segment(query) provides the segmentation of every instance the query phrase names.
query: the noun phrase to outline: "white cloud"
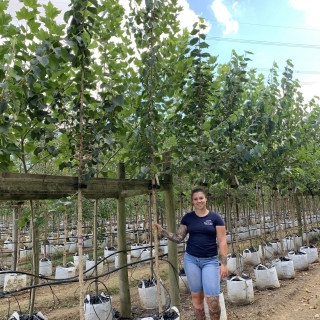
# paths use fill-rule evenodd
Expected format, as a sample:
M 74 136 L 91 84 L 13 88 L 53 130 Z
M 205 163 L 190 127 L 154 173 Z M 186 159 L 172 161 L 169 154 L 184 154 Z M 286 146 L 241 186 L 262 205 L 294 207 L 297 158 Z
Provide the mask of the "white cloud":
M 232 5 L 232 9 L 233 9 L 240 4 L 238 2 L 234 2 Z
M 320 76 L 318 75 L 314 75 L 312 76 L 308 76 L 308 78 L 304 80 L 306 80 L 307 81 L 300 80 L 301 89 L 299 90 L 302 92 L 305 99 L 305 101 L 307 101 L 311 100 L 314 96 L 320 96 Z
M 212 9 L 217 20 L 225 26 L 225 31 L 224 29 L 223 34 L 237 33 L 237 32 L 239 28 L 238 22 L 233 19 L 232 15 L 228 9 L 222 2 L 224 0 L 214 0 L 211 6 Z M 237 6 L 233 5 L 233 8 Z
M 187 28 L 187 30 L 191 31 L 192 29 L 193 24 L 198 21 L 198 15 L 192 10 L 191 10 L 187 0 L 178 0 L 178 6 L 180 6 L 183 8 L 179 15 L 178 20 L 179 18 L 181 29 Z M 211 26 L 207 21 L 206 23 L 208 27 L 205 32 L 209 32 Z
M 319 17 L 320 7 L 320 1 L 318 0 L 288 0 L 289 6 L 297 10 L 302 11 L 303 11 L 305 16 L 306 24 L 312 27 L 320 27 L 320 21 Z

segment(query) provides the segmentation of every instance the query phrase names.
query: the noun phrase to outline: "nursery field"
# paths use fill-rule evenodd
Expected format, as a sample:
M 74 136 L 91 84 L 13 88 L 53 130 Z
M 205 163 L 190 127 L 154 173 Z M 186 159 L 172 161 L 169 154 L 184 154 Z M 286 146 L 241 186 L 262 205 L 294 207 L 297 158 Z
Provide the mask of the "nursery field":
M 222 290 L 224 293 L 226 310 L 228 319 L 271 319 L 284 320 L 291 319 L 295 320 L 306 319 L 320 319 L 320 263 L 318 261 L 309 265 L 309 270 L 306 271 L 296 272 L 294 279 L 284 280 L 280 280 L 280 288 L 272 290 L 258 290 L 254 289 L 254 301 L 251 305 L 239 306 L 232 305 L 228 302 L 226 288 L 226 279 L 222 280 Z M 65 285 L 56 285 L 46 286 L 38 290 L 35 306 L 35 311 L 41 311 L 49 320 L 58 319 L 79 319 L 78 283 L 70 283 Z M 150 277 L 150 266 L 146 264 L 140 264 L 137 266 L 128 269 L 131 291 L 131 299 L 133 319 L 137 320 L 153 315 L 154 310 L 146 310 L 141 307 L 138 291 L 138 285 L 139 279 L 145 279 Z M 0 319 L 4 320 L 15 311 L 19 311 L 19 307 L 22 312 L 28 309 L 30 298 L 28 290 L 19 294 L 3 299 L 0 305 Z M 119 311 L 119 293 L 117 271 L 104 277 L 100 278 L 99 291 L 108 291 L 112 298 L 112 308 Z M 181 312 L 180 319 L 187 320 L 194 320 L 191 301 L 190 294 L 186 293 L 181 293 Z M 160 261 L 160 274 L 167 289 L 169 287 L 167 276 L 167 265 L 165 261 Z M 90 281 L 86 282 L 87 293 L 93 292 L 94 286 Z M 253 268 L 247 267 L 244 271 L 254 280 Z M 112 265 L 104 265 L 105 271 L 112 270 Z M 182 262 L 182 255 L 179 255 L 179 261 Z

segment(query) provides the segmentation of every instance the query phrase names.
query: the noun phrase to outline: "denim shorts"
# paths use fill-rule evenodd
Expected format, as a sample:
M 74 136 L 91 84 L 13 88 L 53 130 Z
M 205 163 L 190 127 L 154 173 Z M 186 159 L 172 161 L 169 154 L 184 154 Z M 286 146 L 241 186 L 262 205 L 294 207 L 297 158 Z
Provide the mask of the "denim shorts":
M 191 255 L 185 252 L 184 257 L 184 268 L 187 278 L 190 290 L 195 293 L 200 292 L 204 292 L 205 295 L 210 296 L 219 296 L 220 292 L 220 271 L 218 257 L 216 256 L 211 257 L 207 258 L 198 258 Z

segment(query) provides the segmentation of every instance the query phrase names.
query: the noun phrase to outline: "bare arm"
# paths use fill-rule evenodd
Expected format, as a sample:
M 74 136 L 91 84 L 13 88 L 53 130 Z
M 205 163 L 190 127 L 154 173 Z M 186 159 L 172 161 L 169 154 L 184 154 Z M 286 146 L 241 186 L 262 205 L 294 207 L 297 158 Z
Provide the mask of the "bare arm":
M 227 265 L 227 258 L 228 250 L 226 238 L 226 231 L 225 226 L 216 226 L 217 238 L 218 239 L 219 251 L 221 255 L 221 262 L 223 265 Z
M 165 230 L 158 224 L 154 223 L 153 226 L 156 231 L 157 229 L 157 232 L 161 232 L 162 236 L 163 235 L 170 240 L 176 243 L 181 243 L 184 239 L 186 236 L 188 232 L 187 226 L 180 224 L 180 225 L 176 233 L 172 233 Z

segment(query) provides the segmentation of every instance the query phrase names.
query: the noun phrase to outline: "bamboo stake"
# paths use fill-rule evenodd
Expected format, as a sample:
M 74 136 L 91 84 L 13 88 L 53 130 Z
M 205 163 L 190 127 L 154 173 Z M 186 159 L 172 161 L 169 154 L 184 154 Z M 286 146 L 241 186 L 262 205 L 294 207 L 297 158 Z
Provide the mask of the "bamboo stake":
M 304 202 L 304 198 L 302 193 L 301 195 L 301 205 L 303 217 L 304 225 L 304 229 L 306 236 L 306 244 L 309 248 L 309 241 L 308 232 L 309 234 L 307 227 L 306 216 Z
M 155 254 L 155 270 L 157 285 L 157 294 L 158 302 L 159 314 L 161 314 L 163 309 L 162 309 L 161 288 L 160 276 L 159 259 L 159 243 L 158 234 L 154 229 L 154 234 Z M 153 208 L 153 220 L 156 224 L 158 220 L 157 217 L 157 211 L 156 192 L 155 188 L 152 188 L 152 196 L 153 204 L 152 202 Z M 156 180 L 154 177 L 152 180 L 152 185 L 155 186 L 156 184 Z
M 292 230 L 292 234 L 294 245 L 294 249 L 295 253 L 297 251 L 297 247 L 296 236 L 294 232 L 294 227 L 295 215 L 293 202 L 294 202 L 292 191 L 291 187 L 290 189 L 289 187 L 289 202 L 291 214 L 291 217 L 293 225 Z
M 275 197 L 275 201 L 276 213 L 277 223 L 279 226 L 279 233 L 280 243 L 281 253 L 284 258 L 285 256 L 284 247 L 283 243 L 282 234 L 282 229 L 280 221 L 279 202 L 278 195 L 276 192 Z
M 67 213 L 66 206 L 64 206 L 64 242 L 63 259 L 63 266 L 66 266 L 66 250 L 67 234 L 67 222 L 68 224 Z

